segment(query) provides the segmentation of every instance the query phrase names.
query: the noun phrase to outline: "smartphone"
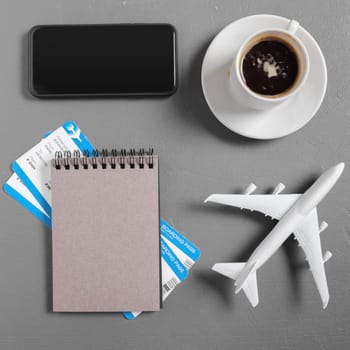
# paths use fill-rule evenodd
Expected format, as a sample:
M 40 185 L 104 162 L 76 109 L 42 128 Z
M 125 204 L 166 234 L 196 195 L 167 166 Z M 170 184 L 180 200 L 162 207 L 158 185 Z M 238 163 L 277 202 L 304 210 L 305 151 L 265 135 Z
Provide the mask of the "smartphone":
M 32 94 L 37 97 L 131 96 L 136 95 L 167 96 L 173 94 L 177 89 L 176 32 L 174 26 L 167 24 L 107 24 L 105 25 L 42 25 L 33 27 L 29 33 L 29 88 Z

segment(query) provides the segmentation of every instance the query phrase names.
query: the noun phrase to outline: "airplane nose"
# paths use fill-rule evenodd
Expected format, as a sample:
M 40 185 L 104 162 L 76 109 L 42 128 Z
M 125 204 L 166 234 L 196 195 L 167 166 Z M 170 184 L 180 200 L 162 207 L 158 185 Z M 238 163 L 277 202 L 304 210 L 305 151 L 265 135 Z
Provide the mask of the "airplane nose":
M 329 169 L 329 172 L 335 181 L 337 181 L 343 172 L 345 166 L 344 162 L 341 162 L 337 164 L 336 165 Z
M 341 175 L 345 166 L 343 162 L 341 162 L 325 171 L 306 192 L 302 196 L 298 201 L 298 205 L 300 212 L 304 216 L 308 214 L 310 210 L 314 208 L 328 193 L 336 183 Z
M 339 176 L 341 175 L 345 167 L 345 163 L 343 162 L 338 163 L 336 166 L 335 165 L 337 172 L 338 174 L 339 172 Z
M 345 165 L 343 162 L 341 162 L 331 167 L 331 168 L 325 173 L 332 174 L 331 176 L 338 178 L 342 173 L 344 169 Z
M 339 178 L 341 175 L 343 171 L 345 166 L 344 162 L 340 162 L 327 170 L 324 174 L 328 174 L 325 176 L 329 176 L 328 177 L 333 180 L 330 180 L 336 182 Z

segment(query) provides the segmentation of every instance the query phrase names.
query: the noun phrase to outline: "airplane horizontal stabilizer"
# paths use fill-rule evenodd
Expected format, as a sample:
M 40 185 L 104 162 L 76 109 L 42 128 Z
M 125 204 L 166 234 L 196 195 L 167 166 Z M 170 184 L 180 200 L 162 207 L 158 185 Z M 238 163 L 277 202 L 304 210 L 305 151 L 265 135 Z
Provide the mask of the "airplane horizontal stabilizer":
M 254 271 L 249 273 L 247 278 L 244 280 L 242 288 L 252 306 L 255 307 L 259 302 L 258 292 L 257 285 L 256 272 Z M 244 263 L 216 263 L 211 269 L 231 279 L 236 280 L 246 264 Z M 255 265 L 251 266 L 254 267 Z
M 234 280 L 236 280 L 238 276 L 243 269 L 245 263 L 216 263 L 212 268 L 212 270 L 217 272 L 225 276 Z

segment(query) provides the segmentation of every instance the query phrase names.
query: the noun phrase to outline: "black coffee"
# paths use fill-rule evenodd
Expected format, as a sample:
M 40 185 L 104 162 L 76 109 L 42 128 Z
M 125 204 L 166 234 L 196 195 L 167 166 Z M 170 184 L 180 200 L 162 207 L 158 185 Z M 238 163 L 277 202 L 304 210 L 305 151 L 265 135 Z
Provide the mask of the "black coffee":
M 290 89 L 296 81 L 298 73 L 298 61 L 295 53 L 288 45 L 278 40 L 269 39 L 261 41 L 252 47 L 246 54 L 243 60 L 242 70 L 245 81 L 248 87 L 256 93 L 264 95 L 278 95 Z

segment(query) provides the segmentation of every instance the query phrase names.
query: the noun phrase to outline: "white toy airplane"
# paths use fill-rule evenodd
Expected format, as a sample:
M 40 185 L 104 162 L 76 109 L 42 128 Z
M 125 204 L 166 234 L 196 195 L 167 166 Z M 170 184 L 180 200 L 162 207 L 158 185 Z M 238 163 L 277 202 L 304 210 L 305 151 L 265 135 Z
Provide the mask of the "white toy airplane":
M 250 195 L 256 188 L 255 184 L 250 184 L 243 195 L 227 194 L 212 194 L 204 202 L 212 202 L 258 211 L 275 219 L 280 220 L 273 229 L 254 251 L 246 263 L 217 263 L 211 268 L 216 272 L 235 280 L 236 295 L 242 288 L 254 308 L 259 302 L 256 275 L 256 271 L 269 259 L 286 240 L 293 233 L 304 251 L 311 270 L 323 304 L 323 309 L 328 305 L 329 295 L 324 267 L 324 263 L 331 258 L 332 254 L 328 251 L 322 256 L 319 233 L 325 230 L 329 224 L 323 221 L 319 227 L 316 207 L 337 182 L 344 169 L 344 163 L 339 163 L 323 173 L 309 189 L 303 194 L 294 194 L 278 195 L 285 187 L 282 183 L 277 186 L 272 195 Z

